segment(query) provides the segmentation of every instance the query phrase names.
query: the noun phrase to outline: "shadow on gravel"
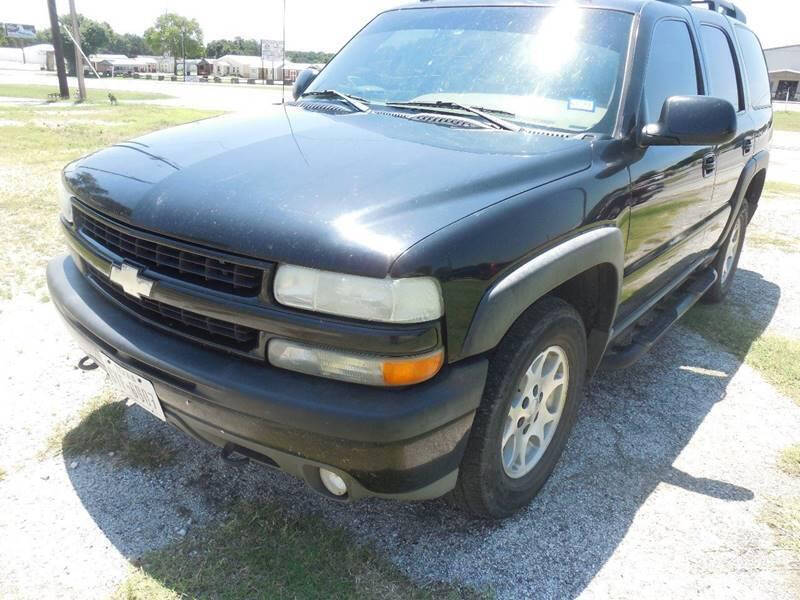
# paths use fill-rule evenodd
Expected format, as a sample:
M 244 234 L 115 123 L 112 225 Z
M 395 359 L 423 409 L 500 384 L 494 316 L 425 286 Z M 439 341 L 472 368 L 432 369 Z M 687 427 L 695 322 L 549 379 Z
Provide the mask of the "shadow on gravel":
M 687 329 L 675 328 L 641 362 L 624 371 L 596 374 L 560 466 L 536 500 L 518 516 L 499 523 L 473 522 L 440 501 L 412 505 L 375 500 L 344 506 L 322 499 L 288 476 L 253 466 L 233 469 L 223 465 L 215 451 L 172 431 L 168 438 L 178 450 L 175 466 L 148 472 L 97 467 L 91 475 L 70 471 L 76 493 L 113 545 L 130 558 L 137 558 L 145 551 L 178 539 L 173 532 L 191 514 L 196 524 L 212 523 L 235 501 L 277 502 L 295 515 L 313 515 L 328 524 L 349 530 L 360 541 L 369 543 L 418 580 L 457 582 L 495 590 L 498 597 L 573 598 L 583 591 L 616 550 L 645 500 L 662 482 L 726 502 L 751 500 L 754 493 L 734 482 L 695 476 L 672 466 L 716 403 L 725 400 L 727 387 L 742 362 Z M 744 287 L 759 300 L 758 331 L 750 331 L 751 343 L 770 322 L 781 295 L 780 288 L 754 272 L 741 270 L 734 287 Z M 164 428 L 135 408 L 145 428 Z M 209 558 L 197 557 L 199 569 Z M 221 590 L 206 590 L 210 596 L 217 596 Z M 701 529 L 705 523 L 688 524 Z

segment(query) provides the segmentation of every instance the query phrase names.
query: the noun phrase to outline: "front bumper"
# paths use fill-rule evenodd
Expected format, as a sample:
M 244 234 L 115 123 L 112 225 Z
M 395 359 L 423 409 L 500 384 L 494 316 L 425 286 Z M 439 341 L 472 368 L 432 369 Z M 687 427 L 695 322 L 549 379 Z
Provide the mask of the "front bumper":
M 219 446 L 232 443 L 301 478 L 319 492 L 325 493 L 317 474 L 321 465 L 341 475 L 349 485 L 348 500 L 368 495 L 409 499 L 425 499 L 440 496 L 453 488 L 474 415 L 481 398 L 489 362 L 483 357 L 447 366 L 430 382 L 403 389 L 374 388 L 301 375 L 230 355 L 153 329 L 106 300 L 83 275 L 71 256 L 52 259 L 47 268 L 48 285 L 54 304 L 89 355 L 102 352 L 153 383 L 168 421 L 188 434 Z

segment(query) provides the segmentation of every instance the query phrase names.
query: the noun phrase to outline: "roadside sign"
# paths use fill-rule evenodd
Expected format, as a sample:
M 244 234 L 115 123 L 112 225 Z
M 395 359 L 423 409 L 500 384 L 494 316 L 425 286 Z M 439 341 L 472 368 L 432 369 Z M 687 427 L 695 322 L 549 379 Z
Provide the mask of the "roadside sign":
M 261 57 L 263 61 L 274 62 L 283 60 L 283 42 L 279 40 L 261 40 Z
M 6 23 L 4 25 L 6 36 L 9 38 L 24 39 L 31 40 L 36 38 L 36 31 L 33 25 Z

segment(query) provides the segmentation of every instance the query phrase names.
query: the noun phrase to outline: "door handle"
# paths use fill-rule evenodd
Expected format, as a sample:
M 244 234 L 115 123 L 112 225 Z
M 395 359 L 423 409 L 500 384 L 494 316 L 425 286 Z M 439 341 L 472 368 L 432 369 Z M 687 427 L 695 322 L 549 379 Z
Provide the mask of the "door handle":
M 753 137 L 746 137 L 743 141 L 743 154 L 746 155 L 751 153 L 753 149 L 754 143 Z
M 708 177 L 712 176 L 716 170 L 716 155 L 712 153 L 705 156 L 703 160 L 703 176 Z

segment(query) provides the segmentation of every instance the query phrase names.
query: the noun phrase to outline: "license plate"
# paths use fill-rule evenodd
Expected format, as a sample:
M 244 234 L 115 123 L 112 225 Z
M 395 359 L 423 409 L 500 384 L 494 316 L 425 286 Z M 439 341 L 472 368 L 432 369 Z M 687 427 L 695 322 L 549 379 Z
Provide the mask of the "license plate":
M 162 407 L 151 382 L 128 370 L 101 353 L 101 361 L 114 387 L 128 398 L 161 420 L 166 421 Z

